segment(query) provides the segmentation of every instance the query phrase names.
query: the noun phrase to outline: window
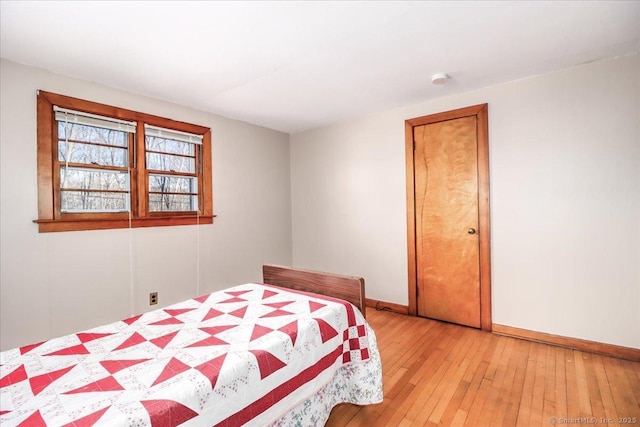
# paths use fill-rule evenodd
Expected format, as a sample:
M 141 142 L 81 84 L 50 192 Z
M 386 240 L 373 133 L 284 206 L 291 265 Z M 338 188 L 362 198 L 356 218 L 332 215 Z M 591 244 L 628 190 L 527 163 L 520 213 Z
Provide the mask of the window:
M 212 223 L 211 168 L 210 132 L 208 128 L 46 92 L 38 91 L 38 220 L 40 232 L 194 224 Z
M 198 155 L 201 138 L 151 126 L 145 125 L 145 144 L 147 169 L 149 173 L 149 211 L 196 211 L 198 207 L 198 175 L 195 167 L 199 164 Z
M 59 182 L 61 213 L 130 212 L 130 194 L 129 167 L 130 152 L 137 123 L 110 120 L 106 118 L 86 115 L 76 111 L 62 109 L 54 106 L 54 118 L 57 123 L 57 143 Z

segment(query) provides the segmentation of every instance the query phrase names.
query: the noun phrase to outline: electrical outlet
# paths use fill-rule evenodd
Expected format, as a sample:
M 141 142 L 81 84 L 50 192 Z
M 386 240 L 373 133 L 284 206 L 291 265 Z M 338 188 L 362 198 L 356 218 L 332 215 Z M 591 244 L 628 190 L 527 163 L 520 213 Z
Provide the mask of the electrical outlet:
M 149 294 L 149 305 L 156 305 L 158 302 L 158 292 L 153 292 Z

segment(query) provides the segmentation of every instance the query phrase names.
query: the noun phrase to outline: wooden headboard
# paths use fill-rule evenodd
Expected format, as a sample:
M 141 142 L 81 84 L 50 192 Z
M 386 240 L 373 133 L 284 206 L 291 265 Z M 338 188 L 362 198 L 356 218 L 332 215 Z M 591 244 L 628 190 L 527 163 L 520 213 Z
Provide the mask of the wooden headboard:
M 263 265 L 263 283 L 308 292 L 310 292 L 332 297 L 343 299 L 355 305 L 366 318 L 365 296 L 364 279 L 359 277 L 346 276 L 274 265 Z

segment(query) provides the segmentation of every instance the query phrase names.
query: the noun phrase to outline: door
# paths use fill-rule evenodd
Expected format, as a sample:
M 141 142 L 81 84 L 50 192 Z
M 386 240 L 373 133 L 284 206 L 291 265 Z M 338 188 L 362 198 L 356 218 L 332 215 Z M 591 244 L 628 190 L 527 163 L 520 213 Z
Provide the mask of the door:
M 490 329 L 490 314 L 483 305 L 490 305 L 489 285 L 482 280 L 490 280 L 488 261 L 488 158 L 482 135 L 486 136 L 486 124 L 481 124 L 478 112 L 471 114 L 468 108 L 416 119 L 411 127 L 413 145 L 411 154 L 413 190 L 412 204 L 413 240 L 414 272 L 414 289 L 410 288 L 410 293 L 415 291 L 415 314 L 477 328 Z M 483 111 L 486 119 L 486 103 Z

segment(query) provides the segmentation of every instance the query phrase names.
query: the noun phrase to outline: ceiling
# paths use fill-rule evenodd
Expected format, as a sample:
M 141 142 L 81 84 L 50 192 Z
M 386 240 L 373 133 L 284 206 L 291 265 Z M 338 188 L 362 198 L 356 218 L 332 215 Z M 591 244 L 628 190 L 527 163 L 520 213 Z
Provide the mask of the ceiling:
M 0 6 L 0 56 L 9 60 L 286 132 L 292 133 L 411 104 L 607 58 L 640 51 L 640 1 L 499 1 L 495 2 L 339 1 L 230 2 L 148 1 L 0 1 Z M 444 86 L 431 85 L 431 74 L 446 72 L 452 79 Z

